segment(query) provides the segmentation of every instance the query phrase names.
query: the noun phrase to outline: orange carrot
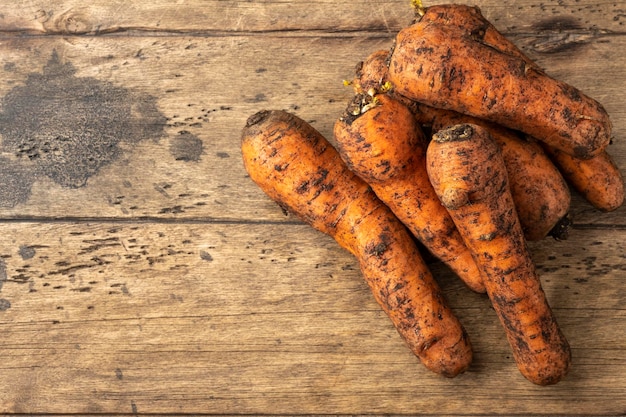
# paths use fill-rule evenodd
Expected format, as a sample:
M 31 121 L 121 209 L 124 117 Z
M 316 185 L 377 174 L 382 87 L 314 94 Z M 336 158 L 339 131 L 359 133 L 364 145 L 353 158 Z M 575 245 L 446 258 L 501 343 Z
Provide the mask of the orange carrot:
M 553 148 L 544 147 L 569 183 L 591 204 L 596 208 L 605 212 L 613 211 L 622 206 L 624 199 L 624 181 L 619 169 L 609 154 L 605 151 L 590 159 L 583 160 L 572 156 Z
M 519 133 L 487 121 L 448 110 L 434 108 L 411 100 L 401 96 L 391 89 L 386 94 L 401 102 L 410 109 L 419 124 L 430 127 L 433 132 L 455 124 L 470 123 L 477 124 L 487 129 L 501 147 L 507 168 L 512 194 L 527 240 L 539 240 L 551 235 L 558 239 L 567 239 L 570 224 L 569 211 L 571 197 L 569 189 L 561 174 L 538 144 L 530 140 L 524 140 Z M 380 50 L 369 55 L 359 66 L 353 84 L 356 91 L 379 91 L 384 88 L 386 78 L 388 51 Z M 465 6 L 451 8 L 446 6 L 432 6 L 429 10 L 441 7 L 444 11 L 453 10 L 463 11 L 457 15 L 464 16 L 476 9 Z
M 369 55 L 365 60 L 358 63 L 356 67 L 355 76 L 352 82 L 352 85 L 356 94 L 365 93 L 372 90 L 377 93 L 380 92 L 384 92 L 383 84 L 385 84 L 388 64 L 389 52 L 388 50 L 377 50 Z
M 536 63 L 529 58 L 514 44 L 497 30 L 494 25 L 485 18 L 479 7 L 460 4 L 443 4 L 441 5 L 434 5 L 424 9 L 424 13 L 420 19 L 420 23 L 440 24 L 458 30 L 462 36 L 469 37 L 475 41 L 484 44 L 505 54 L 518 57 L 524 60 L 527 66 L 532 67 L 535 72 L 544 72 Z
M 566 239 L 570 222 L 569 214 L 571 195 L 568 186 L 560 172 L 537 142 L 524 139 L 519 133 L 492 123 L 451 111 L 442 110 L 419 104 L 413 107 L 417 119 L 430 126 L 434 133 L 449 126 L 468 123 L 478 125 L 487 130 L 498 145 L 504 160 L 514 203 L 526 239 L 532 241 L 541 240 L 550 234 L 557 239 Z
M 505 331 L 518 367 L 524 377 L 536 384 L 543 385 L 558 383 L 567 373 L 571 362 L 570 348 L 558 325 L 547 300 L 528 250 L 510 192 L 505 165 L 499 147 L 486 130 L 476 125 L 464 124 L 444 129 L 434 135 L 427 150 L 427 164 L 429 177 L 442 203 L 449 211 L 466 244 L 473 252 L 484 274 L 487 293 Z
M 251 178 L 267 195 L 316 229 L 331 236 L 358 259 L 362 273 L 375 298 L 411 349 L 428 369 L 445 376 L 452 377 L 466 370 L 472 359 L 471 345 L 464 329 L 444 300 L 443 294 L 420 255 L 414 242 L 406 229 L 387 207 L 377 198 L 368 185 L 348 169 L 337 152 L 323 136 L 303 120 L 292 114 L 281 111 L 261 111 L 249 118 L 242 134 L 242 154 L 245 167 Z
M 353 87 L 355 94 L 371 94 L 384 93 L 396 100 L 400 102 L 414 112 L 414 108 L 417 104 L 415 101 L 396 93 L 387 78 L 388 66 L 388 60 L 390 56 L 389 50 L 377 50 L 368 56 L 356 66 L 355 76 L 351 83 Z
M 425 16 L 421 21 L 399 32 L 389 61 L 388 78 L 397 93 L 430 106 L 452 110 L 497 123 L 523 132 L 554 147 L 579 158 L 587 159 L 602 151 L 610 141 L 611 125 L 608 115 L 601 105 L 572 86 L 549 77 L 515 53 L 503 52 L 464 33 L 454 26 L 449 27 Z
M 349 168 L 369 184 L 377 195 L 409 229 L 428 250 L 447 265 L 475 292 L 485 292 L 481 276 L 472 255 L 465 245 L 446 209 L 442 206 L 428 179 L 425 157 L 427 142 L 411 111 L 400 102 L 384 94 L 373 95 L 357 94 L 344 115 L 335 122 L 334 133 L 340 155 Z

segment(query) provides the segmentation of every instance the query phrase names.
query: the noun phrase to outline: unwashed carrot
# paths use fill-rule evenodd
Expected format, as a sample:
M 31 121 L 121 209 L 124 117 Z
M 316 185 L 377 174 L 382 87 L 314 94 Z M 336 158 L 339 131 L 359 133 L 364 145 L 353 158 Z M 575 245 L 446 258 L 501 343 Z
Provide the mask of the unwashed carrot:
M 465 245 L 446 209 L 441 204 L 430 183 L 426 170 L 426 152 L 427 140 L 411 111 L 401 103 L 385 94 L 357 94 L 345 113 L 334 125 L 334 135 L 340 155 L 349 168 L 370 185 L 376 194 L 394 213 L 429 251 L 452 269 L 465 283 L 468 287 L 477 292 L 485 292 L 480 272 L 470 252 Z
M 605 212 L 614 211 L 622 205 L 624 200 L 624 181 L 620 171 L 612 158 L 605 150 L 590 159 L 581 159 L 547 145 L 543 147 L 549 154 L 567 181 L 591 204 L 598 209 Z M 444 24 L 455 26 L 473 35 L 475 39 L 483 42 L 500 51 L 521 58 L 538 72 L 542 71 L 537 65 L 508 39 L 504 36 L 485 18 L 477 7 L 454 4 L 431 6 L 429 11 L 422 19 L 438 20 Z
M 505 54 L 518 57 L 524 60 L 527 66 L 532 67 L 535 72 L 544 72 L 537 64 L 526 55 L 514 44 L 500 32 L 499 32 L 491 22 L 484 17 L 479 7 L 460 4 L 451 4 L 434 5 L 423 9 L 423 14 L 420 18 L 421 24 L 438 24 L 458 30 L 462 36 L 469 37 L 475 41 L 484 44 Z
M 243 129 L 241 146 L 244 165 L 251 178 L 267 195 L 316 229 L 329 235 L 358 259 L 362 273 L 375 298 L 410 348 L 428 369 L 450 378 L 466 370 L 472 359 L 471 346 L 466 332 L 445 301 L 442 292 L 422 258 L 412 238 L 404 226 L 376 196 L 368 185 L 348 169 L 337 152 L 323 136 L 310 125 L 293 114 L 282 111 L 261 111 L 250 117 Z
M 451 127 L 436 133 L 430 143 L 427 152 L 427 164 L 429 177 L 442 203 L 449 211 L 466 244 L 473 252 L 484 274 L 487 293 L 505 331 L 517 365 L 522 375 L 535 384 L 544 385 L 557 383 L 567 374 L 572 360 L 569 345 L 562 333 L 547 300 L 527 247 L 509 188 L 505 165 L 498 146 L 485 129 L 475 125 L 465 124 Z
M 501 148 L 505 162 L 515 205 L 527 240 L 540 240 L 550 235 L 559 240 L 567 238 L 571 221 L 569 214 L 571 195 L 568 186 L 559 171 L 545 153 L 539 144 L 534 141 L 523 139 L 519 133 L 490 122 L 449 110 L 439 109 L 419 103 L 401 96 L 390 87 L 385 87 L 386 79 L 388 51 L 380 50 L 369 55 L 357 68 L 356 76 L 352 83 L 356 92 L 389 90 L 384 94 L 400 102 L 413 113 L 418 125 L 427 126 L 434 132 L 452 125 L 466 123 L 477 124 L 487 129 Z M 468 14 L 476 8 L 458 7 L 460 16 Z M 441 6 L 446 11 L 454 8 Z M 432 6 L 429 10 L 438 6 Z
M 372 95 L 380 93 L 384 93 L 403 104 L 413 112 L 417 102 L 399 94 L 393 89 L 393 85 L 388 80 L 387 74 L 388 72 L 388 61 L 390 54 L 390 50 L 377 50 L 366 57 L 366 59 L 358 63 L 356 67 L 355 76 L 351 83 L 353 87 L 355 94 L 367 94 Z
M 514 204 L 526 239 L 530 241 L 540 240 L 551 234 L 557 240 L 566 239 L 571 221 L 569 215 L 571 194 L 566 181 L 540 145 L 531 139 L 525 139 L 517 132 L 483 120 L 453 112 L 418 104 L 412 108 L 417 119 L 430 126 L 433 133 L 457 124 L 474 124 L 486 129 L 498 145 L 504 160 Z
M 382 86 L 385 84 L 388 64 L 387 60 L 390 55 L 388 50 L 378 50 L 365 57 L 367 58 L 356 65 L 355 76 L 351 83 L 354 89 L 355 94 L 366 93 L 373 90 L 375 93 L 384 92 L 385 88 Z
M 613 211 L 622 206 L 624 199 L 624 180 L 619 169 L 608 152 L 604 151 L 592 158 L 583 160 L 572 156 L 553 148 L 544 147 L 569 183 L 591 204 L 596 208 L 605 212 Z
M 599 103 L 568 84 L 551 78 L 518 55 L 501 51 L 464 33 L 454 26 L 447 26 L 428 19 L 424 19 L 399 32 L 389 60 L 388 79 L 398 93 L 411 99 L 431 106 L 455 111 L 491 121 L 513 129 L 519 130 L 551 146 L 582 159 L 590 158 L 603 150 L 610 142 L 611 124 L 607 113 Z

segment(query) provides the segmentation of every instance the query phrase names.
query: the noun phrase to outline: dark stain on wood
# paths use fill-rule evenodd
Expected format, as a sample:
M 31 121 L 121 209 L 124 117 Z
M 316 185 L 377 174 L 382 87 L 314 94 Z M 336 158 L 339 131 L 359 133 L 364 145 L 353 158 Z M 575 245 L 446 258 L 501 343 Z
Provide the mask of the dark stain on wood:
M 0 289 L 1 291 L 4 284 L 7 280 L 6 264 L 4 260 L 0 258 Z
M 205 261 L 209 261 L 209 262 L 213 261 L 213 257 L 212 256 L 209 252 L 203 250 L 201 251 L 200 252 L 200 258 Z
M 88 246 L 81 246 L 81 250 L 78 254 L 80 255 L 94 252 L 99 250 L 103 248 L 113 247 L 117 247 L 121 245 L 119 238 L 115 237 L 110 238 L 92 239 L 82 241 Z
M 22 165 L 19 161 L 15 161 L 5 157 L 0 157 L 0 176 L 4 179 L 0 183 L 0 207 L 13 207 L 19 204 L 27 201 L 30 196 L 31 191 L 31 187 L 35 179 L 35 176 L 30 167 Z
M 192 162 L 198 162 L 201 158 L 204 151 L 202 140 L 195 135 L 185 130 L 179 132 L 179 134 L 173 138 L 169 149 L 171 154 L 177 161 Z
M 23 260 L 31 259 L 35 256 L 36 252 L 35 248 L 31 246 L 22 245 L 19 249 L 19 254 Z
M 4 260 L 0 257 L 0 291 L 1 291 L 4 284 L 7 280 L 6 264 Z M 11 304 L 8 300 L 1 298 L 0 299 L 0 311 L 4 311 L 8 310 L 11 306 Z
M 12 62 L 6 62 L 3 67 L 4 71 L 9 72 L 14 72 L 16 68 L 16 64 Z
M 76 188 L 85 186 L 89 178 L 97 174 L 100 169 L 118 159 L 123 151 L 118 145 L 122 142 L 134 144 L 146 139 L 159 140 L 164 134 L 167 119 L 158 111 L 155 97 L 136 93 L 122 87 L 90 77 L 77 77 L 75 67 L 69 62 L 63 63 L 55 51 L 41 73 L 30 73 L 23 84 L 15 87 L 1 100 L 0 131 L 2 138 L 0 150 L 5 156 L 1 162 L 3 178 L 14 178 L 0 187 L 0 206 L 11 207 L 27 201 L 32 183 L 37 177 L 46 176 L 63 187 Z

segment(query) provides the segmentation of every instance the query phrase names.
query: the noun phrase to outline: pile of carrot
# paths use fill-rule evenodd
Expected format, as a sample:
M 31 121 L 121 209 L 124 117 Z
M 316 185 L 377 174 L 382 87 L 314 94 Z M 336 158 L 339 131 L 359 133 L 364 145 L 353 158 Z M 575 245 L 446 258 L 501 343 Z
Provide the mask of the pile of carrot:
M 568 374 L 571 363 L 570 347 L 550 307 L 526 243 L 546 238 L 567 239 L 570 225 L 571 188 L 600 211 L 612 211 L 623 205 L 624 183 L 619 170 L 606 150 L 611 140 L 611 122 L 603 106 L 574 87 L 549 76 L 490 23 L 477 7 L 451 4 L 417 8 L 415 23 L 399 31 L 390 50 L 374 51 L 359 64 L 353 81 L 354 95 L 334 125 L 334 146 L 310 125 L 292 113 L 268 109 L 250 116 L 243 130 L 241 147 L 244 164 L 252 180 L 280 206 L 334 239 L 358 259 L 361 271 L 375 298 L 413 352 L 429 370 L 451 378 L 467 370 L 473 358 L 469 336 L 450 308 L 416 243 L 447 265 L 472 290 L 487 295 L 504 329 L 518 369 L 525 378 L 538 385 L 555 384 Z

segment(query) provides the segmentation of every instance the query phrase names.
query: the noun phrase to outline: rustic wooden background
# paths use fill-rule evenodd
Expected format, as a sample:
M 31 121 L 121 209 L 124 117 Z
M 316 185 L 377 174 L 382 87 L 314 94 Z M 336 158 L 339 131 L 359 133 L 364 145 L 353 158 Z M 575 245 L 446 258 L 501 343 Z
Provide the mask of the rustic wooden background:
M 130 0 L 7 0 L 0 14 L 0 414 L 320 414 L 525 415 L 624 415 L 626 411 L 626 209 L 601 214 L 575 195 L 572 210 L 576 225 L 568 241 L 547 240 L 530 246 L 550 301 L 573 350 L 574 365 L 570 375 L 555 387 L 535 387 L 519 375 L 487 298 L 467 291 L 441 264 L 431 264 L 451 304 L 469 332 L 475 347 L 475 363 L 466 374 L 451 380 L 429 373 L 410 353 L 370 295 L 353 258 L 330 239 L 284 213 L 251 182 L 243 169 L 239 151 L 240 132 L 248 116 L 261 109 L 293 110 L 330 138 L 332 126 L 352 93 L 341 81 L 352 76 L 354 65 L 374 50 L 389 47 L 396 32 L 412 20 L 409 0 L 314 0 L 308 1 Z M 552 75 L 573 84 L 604 104 L 613 119 L 615 139 L 608 152 L 626 169 L 626 2 L 585 0 L 472 0 L 495 25 Z

